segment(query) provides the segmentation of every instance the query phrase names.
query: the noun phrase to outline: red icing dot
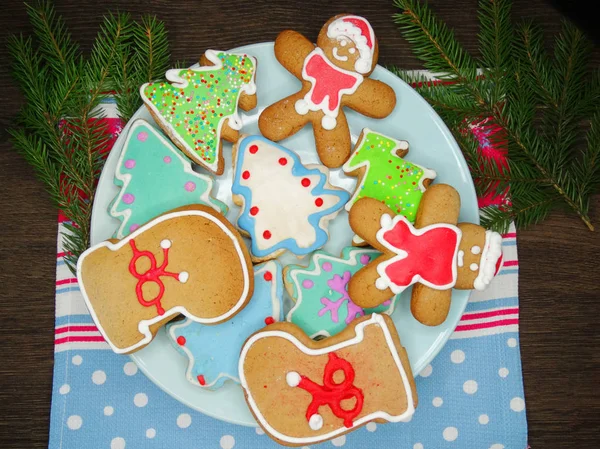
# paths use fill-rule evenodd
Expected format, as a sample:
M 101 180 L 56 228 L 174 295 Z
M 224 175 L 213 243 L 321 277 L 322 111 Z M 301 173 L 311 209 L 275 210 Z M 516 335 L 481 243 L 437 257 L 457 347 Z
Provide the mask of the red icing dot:
M 309 179 L 307 178 L 303 178 L 301 182 L 302 186 L 307 187 L 309 187 L 311 183 Z
M 269 239 L 271 238 L 271 234 L 270 231 L 267 230 L 263 232 L 263 237 L 268 240 Z
M 279 162 L 279 164 L 283 166 L 287 165 L 287 159 L 282 157 L 283 158 L 280 158 L 278 162 Z
M 254 216 L 258 214 L 259 210 L 260 209 L 256 206 L 254 206 L 250 208 L 250 215 Z
M 249 148 L 249 152 L 252 154 L 256 154 L 258 150 L 258 146 L 256 145 L 251 145 Z
M 197 379 L 200 385 L 204 386 L 206 383 L 205 379 L 203 375 L 199 375 L 198 374 Z
M 177 339 L 177 343 L 181 346 L 185 345 L 186 341 L 185 337 L 181 336 L 180 335 Z
M 269 316 L 270 317 L 266 317 L 264 321 L 266 325 L 269 325 L 274 323 L 275 322 L 274 318 Z
M 321 207 L 323 204 L 323 200 L 322 198 L 318 198 L 315 200 L 315 204 L 317 207 Z
M 267 281 L 271 281 L 273 277 L 271 272 L 267 271 L 268 272 L 265 272 L 264 276 L 263 276 L 266 282 Z
M 246 170 L 242 174 L 242 178 L 246 180 L 249 179 L 250 175 L 250 172 Z

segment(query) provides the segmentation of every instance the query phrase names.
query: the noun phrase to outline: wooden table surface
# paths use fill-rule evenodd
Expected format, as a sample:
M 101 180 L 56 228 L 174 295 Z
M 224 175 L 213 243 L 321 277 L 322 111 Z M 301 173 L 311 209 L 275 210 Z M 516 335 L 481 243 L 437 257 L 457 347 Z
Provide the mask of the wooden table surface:
M 521 344 L 530 444 L 535 449 L 598 448 L 600 421 L 599 385 L 600 369 L 598 318 L 600 312 L 599 275 L 600 233 L 590 233 L 575 216 L 555 212 L 545 223 L 518 234 L 520 266 Z M 6 130 L 22 100 L 10 77 L 5 45 L 7 34 L 30 31 L 24 7 L 19 0 L 3 0 L 0 17 L 0 96 L 3 106 L 0 112 L 0 221 L 3 234 L 0 249 L 0 448 L 47 448 L 53 362 L 55 250 L 57 226 L 56 214 L 41 184 L 35 178 L 31 169 L 9 144 Z M 246 3 L 227 0 L 181 0 L 174 2 L 163 0 L 56 0 L 57 11 L 64 15 L 74 37 L 88 51 L 103 14 L 109 10 L 130 11 L 136 17 L 143 12 L 155 14 L 164 20 L 169 31 L 174 60 L 195 61 L 205 48 L 229 48 L 244 44 L 273 40 L 279 31 L 290 27 L 309 36 L 316 36 L 321 25 L 332 15 L 348 11 L 368 17 L 380 39 L 380 62 L 407 68 L 421 68 L 390 18 L 396 12 L 391 0 L 365 1 L 349 0 L 332 6 L 321 0 L 294 1 L 284 0 Z M 478 24 L 476 16 L 477 0 L 430 0 L 431 7 L 452 27 L 465 47 L 476 55 Z M 544 26 L 549 36 L 558 32 L 561 15 L 541 0 L 518 0 L 513 7 L 515 18 L 533 17 Z M 592 201 L 592 219 L 600 229 L 600 197 Z M 599 66 L 600 52 L 595 48 L 593 63 Z

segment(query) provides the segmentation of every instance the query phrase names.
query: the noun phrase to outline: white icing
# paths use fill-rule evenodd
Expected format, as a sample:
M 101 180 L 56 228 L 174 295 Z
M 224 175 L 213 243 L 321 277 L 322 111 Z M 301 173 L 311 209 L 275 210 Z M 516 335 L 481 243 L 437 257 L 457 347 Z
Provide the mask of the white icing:
M 291 371 L 286 374 L 286 380 L 287 384 L 291 387 L 295 387 L 299 385 L 301 379 L 300 375 L 296 372 L 295 371 Z
M 476 245 L 471 248 L 471 253 L 475 255 L 481 254 L 480 253 L 482 248 Z
M 457 227 L 453 225 L 442 223 L 430 225 L 422 228 L 417 229 L 412 226 L 404 216 L 400 215 L 395 216 L 391 222 L 388 214 L 383 214 L 381 218 L 381 229 L 377 232 L 376 237 L 379 242 L 390 251 L 396 254 L 394 257 L 378 264 L 377 269 L 379 277 L 374 285 L 380 290 L 384 290 L 388 287 L 395 294 L 399 294 L 411 285 L 418 282 L 437 290 L 444 290 L 453 288 L 456 283 L 457 275 L 457 268 L 456 264 L 452 263 L 452 281 L 445 285 L 439 286 L 431 283 L 417 274 L 413 277 L 409 285 L 405 286 L 395 284 L 389 277 L 386 272 L 387 267 L 407 257 L 408 253 L 389 244 L 383 237 L 386 232 L 394 228 L 399 221 L 404 221 L 411 230 L 413 235 L 418 236 L 422 235 L 431 230 L 437 228 L 451 228 L 457 235 L 457 239 L 452 260 L 457 260 L 462 231 Z
M 166 249 L 170 248 L 172 244 L 171 240 L 165 239 L 160 242 L 160 244 L 161 248 Z
M 423 170 L 423 175 L 419 181 L 418 186 L 422 193 L 425 191 L 424 181 L 428 179 L 432 180 L 436 178 L 437 175 L 435 171 L 411 162 L 410 163 Z M 342 170 L 347 174 L 351 173 L 362 167 L 366 167 L 367 172 L 370 167 L 370 160 L 365 160 L 355 165 L 352 165 L 352 155 L 344 165 L 343 164 Z M 367 176 L 363 176 L 360 182 L 357 186 L 350 200 L 346 203 L 345 208 L 348 212 L 351 209 L 362 189 Z M 394 145 L 389 154 L 394 157 L 397 157 L 397 152 L 399 149 L 403 150 L 407 150 L 409 146 L 407 141 L 393 139 L 387 135 L 386 138 L 394 141 Z M 362 132 L 363 138 L 355 144 L 355 149 L 359 148 L 363 140 L 366 139 L 369 134 L 375 134 L 380 135 L 380 133 L 375 133 L 371 130 L 365 127 Z
M 357 26 L 345 20 L 350 19 L 359 20 L 367 25 L 368 33 L 373 47 L 375 44 L 375 36 L 372 28 L 369 22 L 361 16 L 344 16 L 332 22 L 328 27 L 327 34 L 328 38 L 335 38 L 339 40 L 347 38 L 353 41 L 359 53 L 359 57 L 355 63 L 355 70 L 359 73 L 363 74 L 368 73 L 371 69 L 373 62 L 374 49 L 368 45 L 367 37 L 363 35 L 361 29 Z
M 496 232 L 488 230 L 486 234 L 485 242 L 483 252 L 480 261 L 480 270 L 474 282 L 474 288 L 477 290 L 484 290 L 491 282 L 496 273 L 496 266 L 499 260 L 502 256 L 502 236 Z
M 182 283 L 186 283 L 189 279 L 189 273 L 185 271 L 181 271 L 178 276 L 178 280 Z
M 222 157 L 222 153 L 217 149 L 217 156 L 212 164 L 204 160 L 197 155 L 195 149 L 190 147 L 187 143 L 179 134 L 174 126 L 166 120 L 162 118 L 161 114 L 157 107 L 144 95 L 144 89 L 151 83 L 146 83 L 140 86 L 140 95 L 145 104 L 151 110 L 153 117 L 158 117 L 163 127 L 167 129 L 169 134 L 178 147 L 187 149 L 186 154 L 195 162 L 205 167 L 214 172 L 217 170 L 219 161 Z M 222 127 L 225 121 L 229 120 L 228 124 L 232 129 L 239 130 L 243 124 L 239 112 L 239 97 L 235 105 L 233 114 L 225 116 L 219 121 L 216 132 L 216 136 L 220 138 Z M 199 67 L 191 67 L 190 70 L 197 72 L 208 71 L 222 68 L 222 62 L 218 57 L 218 53 L 228 53 L 216 50 L 206 50 L 205 57 L 214 65 Z M 256 92 L 256 77 L 257 61 L 253 56 L 245 55 L 246 57 L 251 59 L 253 63 L 254 71 L 250 82 L 240 87 L 240 94 L 245 93 L 253 96 Z M 188 86 L 188 81 L 177 75 L 182 69 L 171 69 L 166 72 L 166 78 L 176 86 L 181 88 Z
M 253 239 L 259 249 L 264 250 L 270 248 L 279 242 L 289 239 L 294 239 L 300 248 L 307 248 L 314 244 L 317 238 L 315 229 L 308 219 L 309 216 L 322 210 L 327 210 L 339 203 L 339 197 L 331 194 L 319 194 L 324 203 L 318 208 L 315 204 L 315 194 L 311 193 L 321 180 L 319 174 L 307 174 L 303 177 L 309 179 L 311 183 L 309 187 L 302 186 L 300 177 L 293 175 L 294 162 L 288 153 L 260 139 L 243 142 L 245 149 L 255 144 L 261 149 L 255 154 L 245 154 L 243 163 L 239 169 L 242 173 L 247 170 L 250 174 L 249 179 L 243 179 L 240 175 L 239 184 L 250 189 L 252 193 L 252 204 L 245 204 L 244 208 L 258 207 L 259 211 L 257 215 L 253 216 L 255 233 Z M 338 209 L 332 213 L 321 218 L 319 226 L 327 232 L 327 223 L 337 215 Z M 306 165 L 307 169 L 315 168 L 328 177 L 329 173 L 325 167 L 318 165 Z M 343 190 L 333 186 L 327 181 L 323 187 L 324 189 Z M 271 234 L 270 239 L 264 239 L 263 230 L 268 230 Z M 283 167 L 279 162 L 279 158 L 286 158 L 288 162 Z M 274 187 L 279 194 L 274 195 Z
M 323 417 L 318 414 L 314 414 L 310 417 L 309 422 L 309 427 L 313 430 L 318 430 L 322 428 L 323 424 Z
M 344 62 L 348 60 L 348 56 L 340 55 L 339 56 L 337 47 L 333 47 L 332 53 L 334 58 L 337 60 Z
M 351 54 L 353 54 L 357 51 L 356 50 L 355 48 L 351 48 L 347 51 Z
M 458 252 L 458 267 L 462 267 L 464 264 L 464 251 L 460 250 Z
M 286 320 L 291 323 L 294 312 L 299 309 L 304 299 L 303 294 L 304 289 L 300 287 L 301 283 L 298 278 L 301 274 L 302 276 L 319 277 L 322 273 L 322 269 L 323 261 L 329 261 L 336 264 L 342 263 L 348 266 L 355 266 L 359 263 L 361 256 L 366 255 L 372 256 L 372 261 L 381 254 L 377 251 L 369 248 L 358 248 L 351 250 L 348 254 L 348 260 L 343 260 L 321 251 L 315 253 L 311 256 L 315 266 L 313 270 L 306 269 L 304 270 L 296 269 L 290 271 L 290 276 L 297 287 L 298 296 L 295 299 L 295 303 L 291 310 L 287 313 Z M 330 337 L 330 333 L 325 330 L 321 330 L 309 336 L 313 339 L 317 337 Z M 389 315 L 393 313 L 396 303 L 396 298 L 393 298 L 389 308 L 382 313 Z
M 471 271 L 477 271 L 479 268 L 478 264 L 476 263 L 471 263 L 469 267 Z
M 325 55 L 321 49 L 317 47 L 305 58 L 302 73 L 302 78 L 311 83 L 311 87 L 303 99 L 298 100 L 294 106 L 297 113 L 304 116 L 309 111 L 321 111 L 325 114 L 322 120 L 322 124 L 323 128 L 330 130 L 335 127 L 337 115 L 341 106 L 341 99 L 343 95 L 348 95 L 353 94 L 364 80 L 363 76 L 357 73 L 342 69 L 333 64 Z M 325 96 L 321 103 L 316 104 L 312 101 L 312 97 L 317 79 L 307 74 L 306 69 L 308 62 L 317 55 L 321 56 L 326 63 L 334 70 L 341 73 L 356 78 L 353 87 L 346 89 L 340 89 L 337 107 L 332 111 L 329 107 L 329 96 Z M 331 119 L 326 120 L 327 116 Z M 333 127 L 330 126 L 333 122 Z
M 339 39 L 339 44 L 343 47 L 347 45 L 348 43 L 349 42 L 345 39 L 341 39 L 340 41 Z
M 361 236 L 355 235 L 354 235 L 352 239 L 352 242 L 358 245 L 365 243 L 365 240 L 360 237 Z
M 171 316 L 182 314 L 194 321 L 204 324 L 211 324 L 223 321 L 235 315 L 243 308 L 249 293 L 249 283 L 250 275 L 243 252 L 237 237 L 218 217 L 200 210 L 183 210 L 162 215 L 142 226 L 125 238 L 114 244 L 109 241 L 104 241 L 86 250 L 79 258 L 77 265 L 77 278 L 83 298 L 90 313 L 99 330 L 114 352 L 119 354 L 130 353 L 152 341 L 153 336 L 149 329 L 152 325 Z M 103 327 L 88 296 L 82 276 L 82 269 L 85 259 L 92 253 L 102 248 L 106 248 L 111 251 L 117 251 L 144 232 L 163 222 L 173 219 L 188 216 L 197 216 L 202 217 L 216 224 L 226 236 L 230 238 L 233 244 L 242 268 L 244 288 L 239 298 L 233 307 L 223 314 L 212 318 L 200 318 L 193 315 L 183 306 L 179 305 L 166 310 L 163 315 L 158 315 L 150 319 L 142 320 L 138 323 L 138 330 L 143 336 L 138 342 L 131 346 L 123 348 L 116 347 Z
M 355 330 L 356 336 L 350 339 L 328 347 L 317 349 L 307 348 L 295 337 L 288 333 L 281 331 L 263 331 L 255 334 L 248 339 L 241 351 L 239 365 L 240 382 L 246 393 L 248 404 L 256 418 L 267 432 L 278 440 L 297 445 L 310 444 L 333 438 L 350 430 L 343 426 L 321 435 L 309 437 L 295 437 L 283 434 L 272 427 L 266 420 L 257 405 L 252 393 L 249 389 L 244 371 L 244 364 L 248 351 L 255 342 L 263 338 L 278 337 L 289 341 L 305 354 L 312 356 L 327 354 L 362 342 L 364 338 L 364 328 L 371 325 L 377 325 L 382 331 L 389 350 L 402 379 L 402 383 L 407 399 L 407 409 L 401 415 L 391 415 L 384 411 L 377 411 L 364 416 L 354 421 L 352 428 L 358 427 L 370 421 L 381 419 L 391 422 L 399 422 L 406 419 L 415 412 L 412 391 L 407 373 L 403 366 L 397 351 L 390 331 L 384 319 L 381 315 L 374 313 L 370 319 L 363 321 L 356 325 Z

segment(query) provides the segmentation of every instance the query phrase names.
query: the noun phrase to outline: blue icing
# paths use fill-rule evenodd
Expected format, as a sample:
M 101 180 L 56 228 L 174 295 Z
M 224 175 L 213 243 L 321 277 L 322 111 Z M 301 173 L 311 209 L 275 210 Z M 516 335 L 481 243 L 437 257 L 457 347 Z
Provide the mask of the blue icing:
M 124 238 L 137 228 L 159 215 L 175 208 L 195 204 L 205 204 L 224 214 L 227 213 L 227 206 L 211 196 L 214 180 L 209 176 L 193 172 L 190 162 L 157 130 L 144 120 L 135 120 L 131 126 L 118 161 L 114 182 L 121 190 L 109 207 L 110 215 L 121 220 L 121 224 L 113 236 L 117 238 Z
M 254 267 L 254 292 L 253 296 L 245 308 L 230 320 L 216 325 L 204 325 L 188 319 L 167 325 L 167 332 L 178 352 L 187 357 L 189 362 L 186 374 L 187 380 L 196 385 L 200 385 L 198 376 L 203 376 L 206 388 L 214 390 L 220 388 L 228 378 L 239 384 L 238 371 L 239 354 L 245 340 L 253 333 L 263 328 L 267 317 L 272 317 L 277 321 L 283 321 L 283 289 L 280 264 L 275 261 L 270 261 Z M 185 337 L 184 346 L 177 342 L 180 337 Z M 266 280 L 264 275 L 271 272 L 272 280 Z
M 306 255 L 323 246 L 328 240 L 328 235 L 325 224 L 320 223 L 323 218 L 329 215 L 333 216 L 349 201 L 350 195 L 343 189 L 327 187 L 328 178 L 327 174 L 316 168 L 308 168 L 304 166 L 296 153 L 261 136 L 248 136 L 238 143 L 235 164 L 235 173 L 232 188 L 233 195 L 243 196 L 244 206 L 237 222 L 239 228 L 249 233 L 251 240 L 251 250 L 253 255 L 257 257 L 266 257 L 279 250 L 287 250 L 297 255 Z M 311 201 L 300 204 L 295 210 L 300 211 L 304 209 L 315 210 L 306 217 L 302 215 L 298 217 L 286 216 L 283 221 L 279 222 L 277 227 L 285 226 L 285 221 L 307 220 L 314 231 L 315 236 L 313 244 L 305 246 L 299 245 L 298 238 L 290 237 L 278 241 L 274 239 L 273 243 L 261 249 L 256 241 L 262 238 L 263 229 L 256 229 L 256 218 L 251 215 L 251 207 L 256 205 L 269 206 L 278 201 L 282 202 L 299 201 L 296 197 L 290 198 L 281 190 L 277 191 L 277 186 L 285 190 L 285 186 L 277 185 L 272 181 L 273 187 L 268 193 L 269 198 L 260 198 L 254 197 L 253 192 L 248 186 L 243 185 L 243 174 L 247 165 L 246 160 L 250 157 L 248 149 L 255 144 L 259 147 L 258 154 L 264 149 L 269 151 L 276 150 L 274 166 L 279 157 L 291 159 L 291 178 L 285 180 L 290 180 L 300 185 L 302 179 L 308 176 L 318 179 L 317 185 L 310 185 Z M 314 202 L 318 197 L 326 199 L 322 207 L 315 207 Z M 257 171 L 265 178 L 263 169 L 261 174 L 260 165 Z M 264 182 L 270 182 L 268 177 Z M 268 225 L 275 226 L 275 222 Z

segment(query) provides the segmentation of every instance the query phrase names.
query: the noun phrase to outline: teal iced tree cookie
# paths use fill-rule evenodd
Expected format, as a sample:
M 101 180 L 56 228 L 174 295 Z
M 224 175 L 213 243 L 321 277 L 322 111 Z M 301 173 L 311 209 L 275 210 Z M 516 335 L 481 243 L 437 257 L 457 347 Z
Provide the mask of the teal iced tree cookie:
M 209 176 L 194 172 L 190 162 L 182 156 L 180 151 L 159 131 L 144 120 L 139 119 L 132 124 L 118 161 L 114 183 L 122 189 L 109 207 L 110 215 L 121 220 L 121 224 L 113 236 L 121 240 L 142 225 L 159 215 L 175 208 L 195 204 L 204 204 L 226 215 L 228 209 L 225 204 L 211 196 L 214 180 Z
M 312 254 L 308 267 L 296 265 L 288 265 L 284 270 L 284 283 L 289 294 L 296 303 L 287 315 L 286 319 L 302 328 L 312 338 L 319 336 L 325 337 L 334 335 L 340 332 L 357 317 L 376 312 L 392 314 L 397 296 L 375 308 L 363 309 L 352 302 L 348 295 L 347 285 L 352 275 L 380 254 L 377 250 L 352 247 L 345 247 L 340 258 L 331 255 L 324 251 L 318 251 Z

